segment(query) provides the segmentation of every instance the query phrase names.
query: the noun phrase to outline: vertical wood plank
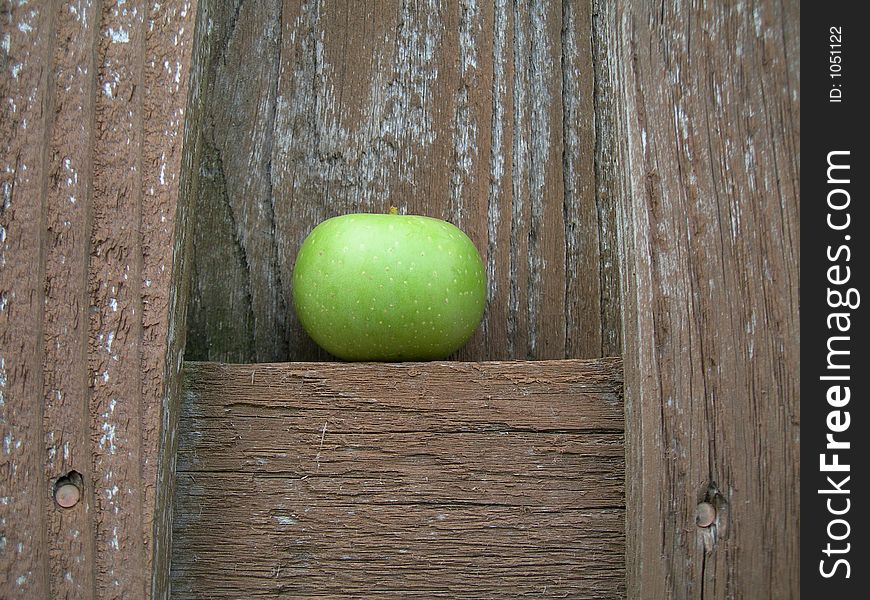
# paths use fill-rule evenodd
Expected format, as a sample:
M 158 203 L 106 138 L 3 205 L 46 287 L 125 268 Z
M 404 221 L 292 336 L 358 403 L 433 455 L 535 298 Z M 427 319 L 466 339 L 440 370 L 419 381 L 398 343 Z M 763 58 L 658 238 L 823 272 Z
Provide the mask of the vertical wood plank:
M 0 595 L 4 598 L 118 597 L 144 599 L 160 588 L 152 557 L 168 571 L 168 560 L 154 544 L 170 534 L 167 517 L 169 496 L 156 497 L 158 480 L 171 477 L 171 417 L 170 397 L 179 368 L 185 309 L 183 287 L 172 287 L 183 278 L 183 212 L 178 209 L 182 141 L 196 6 L 188 1 L 167 6 L 142 2 L 99 3 L 71 1 L 60 3 L 15 3 L 0 10 L 0 80 L 3 140 L 0 179 L 0 425 L 4 442 L 0 488 Z M 72 472 L 82 496 L 71 508 L 62 508 L 53 500 L 53 485 Z
M 202 130 L 202 155 L 196 198 L 197 226 L 194 239 L 195 281 L 191 298 L 191 307 L 206 306 L 208 311 L 191 311 L 191 329 L 209 331 L 208 338 L 191 338 L 191 345 L 202 349 L 215 346 L 217 360 L 270 361 L 286 354 L 284 336 L 287 300 L 278 293 L 271 188 L 272 143 L 279 47 L 278 31 L 281 3 L 276 0 L 259 0 L 247 3 L 205 2 L 200 19 L 205 66 L 205 102 L 197 124 Z M 210 101 L 214 97 L 222 98 L 221 102 Z
M 621 310 L 615 210 L 612 198 L 598 183 L 602 178 L 597 172 L 596 151 L 600 138 L 608 139 L 606 133 L 599 134 L 597 130 L 603 126 L 602 119 L 588 117 L 595 114 L 595 71 L 592 30 L 592 1 L 574 2 L 564 1 L 562 5 L 562 54 L 564 145 L 564 201 L 566 241 L 565 304 L 567 325 L 566 356 L 608 356 L 621 354 Z
M 513 45 L 514 36 L 512 3 L 507 0 L 497 0 L 493 5 L 493 37 L 491 49 L 486 49 L 492 63 L 491 102 L 492 110 L 488 160 L 489 164 L 486 224 L 486 249 L 487 303 L 482 324 L 484 343 L 481 357 L 511 357 L 507 324 L 513 321 L 516 312 L 510 302 L 510 252 L 498 251 L 510 237 L 510 210 L 512 193 L 511 176 L 511 158 L 513 143 L 512 115 L 513 111 L 513 65 L 509 52 Z
M 682 2 L 666 5 L 597 3 L 596 42 L 604 68 L 615 74 L 602 80 L 599 116 L 616 122 L 597 160 L 619 160 L 621 165 L 604 172 L 627 183 L 610 189 L 618 199 L 624 297 L 627 439 L 628 591 L 633 598 L 797 597 L 799 593 L 799 333 L 798 310 L 799 219 L 799 42 L 795 26 L 800 15 L 797 3 L 762 2 L 701 6 Z M 697 504 L 706 501 L 718 509 L 712 527 L 698 527 L 693 520 Z
M 45 293 L 43 322 L 44 352 L 44 428 L 47 453 L 44 481 L 56 483 L 71 472 L 78 473 L 84 482 L 93 481 L 90 434 L 88 350 L 90 303 L 88 279 L 91 224 L 92 162 L 96 59 L 94 50 L 100 28 L 97 6 L 69 4 L 56 12 L 57 30 L 53 60 L 55 71 L 51 84 L 55 100 L 55 116 L 48 143 L 48 193 L 46 202 Z M 86 485 L 79 504 L 67 510 L 58 510 L 50 493 L 42 499 L 48 520 L 47 541 L 50 558 L 50 589 L 57 597 L 91 597 L 96 591 L 94 573 L 95 553 L 92 516 L 96 507 L 92 486 Z
M 142 484 L 144 557 L 146 597 L 167 598 L 168 549 L 171 545 L 171 499 L 174 488 L 175 434 L 181 363 L 186 331 L 185 323 L 189 254 L 189 192 L 190 160 L 181 153 L 193 154 L 192 142 L 187 139 L 186 114 L 188 104 L 198 102 L 198 75 L 193 66 L 194 30 L 197 6 L 193 1 L 147 4 L 148 18 L 145 34 L 142 110 L 143 118 L 141 240 L 141 266 L 142 328 L 140 373 L 142 390 L 142 456 L 140 462 Z
M 140 462 L 143 492 L 143 536 L 145 548 L 145 597 L 169 598 L 169 550 L 172 544 L 172 498 L 175 488 L 175 456 L 182 360 L 185 345 L 190 244 L 192 160 L 198 147 L 186 120 L 189 107 L 199 104 L 201 75 L 194 60 L 194 38 L 198 7 L 196 0 L 149 4 L 144 51 L 143 132 L 142 283 L 142 362 L 140 372 L 142 379 L 142 440 L 144 451 Z
M 237 362 L 328 359 L 303 332 L 293 313 L 290 290 L 293 261 L 301 241 L 320 220 L 354 211 L 385 211 L 391 203 L 404 211 L 448 219 L 466 230 L 482 253 L 489 279 L 488 306 L 483 326 L 455 359 L 594 357 L 618 347 L 619 334 L 607 333 L 608 345 L 602 343 L 602 332 L 620 328 L 613 303 L 603 298 L 618 287 L 612 281 L 602 288 L 600 225 L 594 190 L 590 3 L 536 2 L 368 2 L 258 0 L 237 5 L 215 2 L 204 3 L 205 91 L 202 116 L 192 118 L 203 138 L 194 247 L 195 274 L 190 306 L 188 358 Z
M 9 4 L 1 14 L 0 43 L 2 47 L 0 86 L 2 101 L 0 125 L 2 149 L 0 180 L 0 356 L 0 426 L 2 430 L 0 513 L 0 589 L 3 595 L 13 598 L 46 597 L 49 591 L 48 558 L 46 531 L 45 499 L 48 492 L 44 477 L 43 434 L 43 357 L 42 318 L 44 307 L 44 236 L 47 154 L 44 142 L 51 128 L 52 101 L 45 64 L 50 64 L 53 52 L 53 15 L 45 7 Z
M 599 245 L 601 333 L 602 355 L 622 355 L 623 344 L 629 342 L 624 337 L 622 288 L 623 278 L 632 276 L 631 272 L 625 272 L 620 256 L 621 242 L 619 238 L 618 208 L 627 194 L 627 184 L 624 175 L 624 141 L 620 137 L 623 130 L 622 95 L 616 71 L 606 58 L 609 10 L 593 0 L 590 12 L 592 57 L 594 82 L 593 107 L 595 123 L 594 170 L 593 178 L 599 229 L 598 240 Z
M 142 105 L 145 9 L 144 2 L 132 2 L 128 8 L 110 4 L 103 4 L 99 27 L 109 34 L 100 36 L 97 49 L 99 66 L 94 139 L 94 196 L 107 200 L 94 202 L 90 252 L 95 259 L 90 264 L 89 281 L 91 302 L 89 367 L 92 374 L 90 410 L 96 429 L 92 446 L 94 495 L 96 503 L 96 585 L 101 594 L 123 597 L 140 597 L 145 586 L 141 569 L 127 569 L 127 565 L 143 556 L 143 494 L 139 484 L 139 462 L 142 457 L 142 390 L 138 367 L 141 360 L 142 318 L 142 256 L 140 235 L 142 208 Z
M 524 304 L 519 293 L 517 311 L 524 315 L 526 331 L 516 337 L 525 344 L 514 349 L 517 356 L 528 359 L 561 357 L 565 355 L 565 246 L 563 193 L 561 72 L 557 66 L 561 61 L 561 5 L 556 3 L 535 2 L 519 8 L 515 22 L 514 71 L 515 82 L 514 123 L 514 203 L 511 241 L 512 261 L 524 264 L 516 269 L 527 293 Z M 514 251 L 515 240 L 520 240 Z

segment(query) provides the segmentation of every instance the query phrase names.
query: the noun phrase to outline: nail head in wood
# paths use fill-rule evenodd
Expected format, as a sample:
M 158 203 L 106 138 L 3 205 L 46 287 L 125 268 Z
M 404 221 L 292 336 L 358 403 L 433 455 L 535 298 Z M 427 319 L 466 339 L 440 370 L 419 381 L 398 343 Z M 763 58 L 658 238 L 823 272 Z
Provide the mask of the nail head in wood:
M 705 528 L 713 524 L 716 518 L 716 510 L 713 505 L 707 502 L 702 502 L 697 505 L 695 513 L 695 522 L 698 527 Z
M 63 476 L 58 478 L 54 486 L 54 498 L 57 505 L 63 508 L 71 508 L 77 504 L 80 500 L 82 495 L 83 481 L 81 474 L 73 470 Z
M 63 508 L 70 508 L 74 506 L 79 502 L 81 495 L 79 488 L 75 485 L 71 483 L 67 483 L 57 487 L 54 495 L 56 503 Z

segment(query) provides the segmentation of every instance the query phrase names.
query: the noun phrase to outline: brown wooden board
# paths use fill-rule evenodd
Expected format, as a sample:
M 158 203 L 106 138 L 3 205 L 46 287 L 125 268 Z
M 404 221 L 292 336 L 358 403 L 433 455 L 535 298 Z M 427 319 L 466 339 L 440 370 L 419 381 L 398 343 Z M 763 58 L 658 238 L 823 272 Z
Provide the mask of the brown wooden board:
M 629 597 L 647 599 L 692 598 L 799 598 L 799 269 L 800 48 L 798 3 L 763 0 L 752 3 L 596 3 L 595 40 L 597 71 L 596 114 L 602 136 L 597 160 L 603 172 L 599 182 L 619 209 L 626 390 L 627 491 L 627 572 Z M 711 527 L 696 526 L 696 507 L 704 501 L 718 509 Z
M 183 344 L 183 313 L 174 281 L 181 282 L 183 216 L 178 207 L 182 145 L 196 3 L 160 4 L 132 1 L 121 4 L 80 2 L 3 2 L 0 18 L 0 438 L 0 598 L 142 598 L 151 596 L 154 540 L 168 534 L 168 523 L 153 518 L 167 509 L 158 505 L 158 465 L 169 465 L 163 440 L 170 388 Z M 80 476 L 80 501 L 69 509 L 54 503 L 54 485 L 73 470 Z
M 620 363 L 618 359 L 524 362 L 445 362 L 389 364 L 304 363 L 240 365 L 188 362 L 180 432 L 171 593 L 178 598 L 291 597 L 442 597 L 495 598 L 531 595 L 546 597 L 616 598 L 624 596 L 624 453 Z
M 619 285 L 614 209 L 597 201 L 593 152 L 595 146 L 590 2 L 422 2 L 321 0 L 308 2 L 255 1 L 235 3 L 206 0 L 200 18 L 205 65 L 202 111 L 190 117 L 202 140 L 197 197 L 188 359 L 239 362 L 327 359 L 300 329 L 292 308 L 289 283 L 298 246 L 314 226 L 327 217 L 354 211 L 383 212 L 392 204 L 404 211 L 447 219 L 466 230 L 482 254 L 490 283 L 484 325 L 455 359 L 470 360 L 598 357 L 620 353 Z

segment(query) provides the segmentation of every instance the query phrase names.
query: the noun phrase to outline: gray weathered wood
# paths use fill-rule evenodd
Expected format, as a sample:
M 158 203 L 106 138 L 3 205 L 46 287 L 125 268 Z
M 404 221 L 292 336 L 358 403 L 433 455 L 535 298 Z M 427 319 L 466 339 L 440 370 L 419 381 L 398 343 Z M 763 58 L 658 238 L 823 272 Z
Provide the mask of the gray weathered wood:
M 799 3 L 764 1 L 749 3 L 596 3 L 597 100 L 599 187 L 618 207 L 624 313 L 627 461 L 627 590 L 631 598 L 796 598 L 799 594 L 799 200 Z M 695 506 L 705 500 L 719 509 L 710 528 L 695 526 Z
M 154 541 L 169 533 L 168 521 L 154 522 L 155 513 L 166 512 L 157 499 L 158 465 L 168 463 L 161 437 L 171 383 L 180 366 L 184 309 L 173 283 L 181 280 L 178 198 L 182 140 L 196 2 L 162 5 L 133 0 L 122 4 L 81 2 L 3 3 L 0 12 L 0 329 L 0 435 L 4 441 L 0 469 L 0 598 L 142 598 L 151 596 Z M 72 471 L 81 476 L 81 500 L 70 508 L 61 508 L 52 500 L 54 483 Z
M 188 598 L 355 596 L 368 598 L 399 594 L 405 597 L 509 597 L 526 594 L 550 597 L 614 598 L 624 596 L 624 458 L 620 360 L 607 359 L 592 361 L 367 364 L 309 363 L 241 365 L 188 363 L 180 438 L 172 580 L 173 596 Z
M 297 246 L 317 223 L 332 215 L 356 211 L 386 211 L 391 203 L 404 211 L 445 218 L 465 229 L 482 253 L 489 277 L 489 300 L 483 326 L 457 358 L 464 360 L 589 357 L 617 354 L 621 340 L 614 212 L 597 201 L 593 159 L 594 137 L 590 2 L 427 2 L 315 0 L 288 4 L 277 0 L 259 0 L 243 3 L 203 2 L 201 33 L 206 63 L 202 112 L 191 117 L 203 140 L 196 194 L 198 199 L 188 359 L 245 362 L 326 359 L 301 330 L 293 312 L 289 289 Z

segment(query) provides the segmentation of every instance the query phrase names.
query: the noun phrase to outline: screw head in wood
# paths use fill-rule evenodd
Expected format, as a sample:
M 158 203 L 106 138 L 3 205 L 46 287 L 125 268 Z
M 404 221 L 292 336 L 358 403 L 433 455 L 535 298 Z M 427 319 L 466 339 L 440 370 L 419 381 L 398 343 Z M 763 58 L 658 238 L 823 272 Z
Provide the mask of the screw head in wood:
M 695 513 L 695 522 L 698 527 L 706 528 L 712 525 L 716 518 L 716 510 L 713 505 L 707 502 L 702 502 L 697 505 Z

